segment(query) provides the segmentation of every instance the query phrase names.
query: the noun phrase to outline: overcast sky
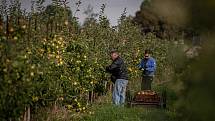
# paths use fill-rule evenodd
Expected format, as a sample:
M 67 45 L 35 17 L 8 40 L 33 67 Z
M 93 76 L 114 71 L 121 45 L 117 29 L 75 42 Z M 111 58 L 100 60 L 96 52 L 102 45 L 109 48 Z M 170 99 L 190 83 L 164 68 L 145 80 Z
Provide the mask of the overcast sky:
M 140 7 L 140 6 L 143 1 L 144 0 L 81 0 L 82 3 L 80 7 L 80 11 L 76 14 L 76 17 L 78 17 L 80 22 L 83 23 L 83 22 L 86 17 L 86 16 L 83 12 L 86 10 L 88 5 L 92 6 L 95 13 L 98 13 L 100 10 L 102 4 L 106 4 L 105 13 L 110 21 L 111 25 L 117 25 L 117 21 L 120 16 L 125 8 L 127 9 L 127 15 L 131 15 L 134 16 L 137 10 L 138 11 Z M 22 7 L 28 9 L 29 11 L 31 4 L 31 0 L 21 0 L 22 2 Z M 69 5 L 73 12 L 74 11 L 76 10 L 76 6 L 75 3 L 79 0 L 67 0 L 70 2 Z M 51 0 L 46 0 L 46 3 L 44 4 L 50 4 Z

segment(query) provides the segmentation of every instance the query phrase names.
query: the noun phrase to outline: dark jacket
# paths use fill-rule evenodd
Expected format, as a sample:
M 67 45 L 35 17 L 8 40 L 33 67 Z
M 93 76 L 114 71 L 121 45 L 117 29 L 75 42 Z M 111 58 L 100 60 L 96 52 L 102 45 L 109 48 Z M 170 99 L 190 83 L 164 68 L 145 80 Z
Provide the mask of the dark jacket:
M 126 65 L 122 59 L 122 58 L 119 57 L 113 61 L 111 65 L 106 67 L 106 71 L 112 74 L 111 77 L 111 81 L 115 83 L 116 79 L 123 79 L 128 80 L 127 68 Z

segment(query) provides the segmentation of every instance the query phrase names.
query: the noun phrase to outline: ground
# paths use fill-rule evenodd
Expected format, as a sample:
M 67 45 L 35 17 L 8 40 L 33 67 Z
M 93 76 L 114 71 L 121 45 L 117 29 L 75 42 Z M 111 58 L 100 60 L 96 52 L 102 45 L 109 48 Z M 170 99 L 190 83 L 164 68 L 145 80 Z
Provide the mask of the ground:
M 116 106 L 112 104 L 111 105 L 110 96 L 107 96 L 102 99 L 100 99 L 99 104 L 97 101 L 94 105 L 93 103 L 91 110 L 90 108 L 90 115 L 83 116 L 80 120 L 81 121 L 174 121 L 172 120 L 176 121 L 176 114 L 175 112 L 168 109 L 151 108 L 141 107 L 140 106 L 136 107 L 120 106 Z

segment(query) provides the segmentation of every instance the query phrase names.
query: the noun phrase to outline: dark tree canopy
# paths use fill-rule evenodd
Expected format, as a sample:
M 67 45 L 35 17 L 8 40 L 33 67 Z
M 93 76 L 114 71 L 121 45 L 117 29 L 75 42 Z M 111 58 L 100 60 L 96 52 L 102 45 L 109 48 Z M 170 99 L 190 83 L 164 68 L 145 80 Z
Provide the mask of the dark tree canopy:
M 215 7 L 215 2 L 212 0 L 207 0 L 203 2 L 200 0 L 192 0 L 188 1 L 184 0 L 163 0 L 162 2 L 158 0 L 145 0 L 140 7 L 140 10 L 136 12 L 136 17 L 135 15 L 134 21 L 139 24 L 142 28 L 142 32 L 145 33 L 151 32 L 155 34 L 157 37 L 162 38 L 176 38 L 181 36 L 182 35 L 188 39 L 198 35 L 203 30 L 208 30 L 206 31 L 214 30 L 215 26 L 214 24 L 215 16 L 213 15 L 215 12 L 214 5 Z
M 179 27 L 178 27 L 175 25 L 173 25 L 166 20 L 163 16 L 158 14 L 155 10 L 153 6 L 153 1 L 149 0 L 147 0 L 143 2 L 140 8 L 140 11 L 137 11 L 134 20 L 136 23 L 140 24 L 142 28 L 142 32 L 145 33 L 150 33 L 148 32 L 154 33 L 157 37 L 162 38 L 168 38 L 176 36 L 177 32 L 179 31 Z

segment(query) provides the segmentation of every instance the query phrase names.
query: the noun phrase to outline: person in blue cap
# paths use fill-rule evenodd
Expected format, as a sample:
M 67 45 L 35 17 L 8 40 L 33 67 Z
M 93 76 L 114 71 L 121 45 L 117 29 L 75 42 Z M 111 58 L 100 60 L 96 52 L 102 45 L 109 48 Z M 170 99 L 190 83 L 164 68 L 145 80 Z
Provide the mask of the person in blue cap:
M 142 75 L 142 79 L 141 88 L 143 90 L 151 90 L 151 86 L 154 76 L 156 68 L 156 63 L 155 59 L 150 56 L 151 53 L 150 50 L 145 50 L 144 57 L 145 58 L 141 59 L 141 61 L 139 65 L 138 64 L 139 69 L 143 71 Z

